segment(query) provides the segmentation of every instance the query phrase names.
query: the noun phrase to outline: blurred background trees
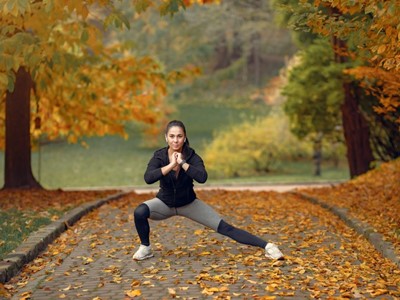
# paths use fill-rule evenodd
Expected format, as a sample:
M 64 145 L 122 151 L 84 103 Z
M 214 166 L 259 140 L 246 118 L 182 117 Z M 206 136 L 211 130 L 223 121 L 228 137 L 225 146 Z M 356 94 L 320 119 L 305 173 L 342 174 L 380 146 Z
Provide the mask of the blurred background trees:
M 13 91 L 13 84 L 19 67 L 25 67 L 32 79 L 30 98 L 30 132 L 33 144 L 48 155 L 47 172 L 70 173 L 72 177 L 92 169 L 87 177 L 93 177 L 94 186 L 109 183 L 119 185 L 127 184 L 142 169 L 154 149 L 163 145 L 161 131 L 166 120 L 177 117 L 187 124 L 192 145 L 204 155 L 212 178 L 230 177 L 263 176 L 282 171 L 282 164 L 293 162 L 316 163 L 313 174 L 322 175 L 326 161 L 337 167 L 346 156 L 351 176 L 357 176 L 380 162 L 398 158 L 400 151 L 398 88 L 398 6 L 395 0 L 378 3 L 371 1 L 345 4 L 327 1 L 262 0 L 228 1 L 160 1 L 131 0 L 90 2 L 49 1 L 46 5 L 37 2 L 8 0 L 1 8 L 2 18 L 10 24 L 2 30 L 0 61 L 1 65 L 0 80 L 4 97 Z M 66 145 L 64 141 L 89 145 L 90 156 Z M 73 157 L 63 164 L 56 157 L 61 149 Z M 54 175 L 46 175 L 45 184 L 53 186 Z M 118 134 L 127 139 L 125 143 L 110 135 Z M 40 165 L 43 158 L 34 155 Z M 52 17 L 41 23 L 50 12 Z M 98 179 L 103 173 L 105 182 Z M 104 136 L 101 140 L 90 136 Z M 223 161 L 219 157 L 231 158 Z
M 320 66 L 318 86 L 311 92 L 307 104 L 326 87 L 326 75 L 330 70 L 337 69 L 337 76 L 330 74 L 332 86 L 322 98 L 328 100 L 330 111 L 340 109 L 344 140 L 347 148 L 347 157 L 351 177 L 362 174 L 372 167 L 373 162 L 394 159 L 400 155 L 399 124 L 400 111 L 399 106 L 399 89 L 394 88 L 398 85 L 398 69 L 393 64 L 400 59 L 399 50 L 399 18 L 398 14 L 399 2 L 395 0 L 382 2 L 378 1 L 353 2 L 307 1 L 275 0 L 274 4 L 279 10 L 279 21 L 292 29 L 295 41 L 303 53 L 300 64 L 307 73 L 313 64 L 309 57 L 319 55 L 312 50 L 325 39 L 325 46 L 333 51 L 334 57 L 325 50 L 325 60 L 330 60 L 330 65 Z M 293 73 L 285 92 L 290 92 L 296 84 L 305 90 L 310 90 L 309 79 L 299 77 L 300 67 L 296 67 Z M 288 114 L 295 115 L 302 110 L 294 107 L 295 97 L 291 94 L 286 105 Z M 335 77 L 341 82 L 342 88 L 335 88 Z M 301 124 L 306 127 L 308 120 L 304 117 Z M 330 115 L 325 113 L 328 122 Z M 318 53 L 322 55 L 322 47 Z

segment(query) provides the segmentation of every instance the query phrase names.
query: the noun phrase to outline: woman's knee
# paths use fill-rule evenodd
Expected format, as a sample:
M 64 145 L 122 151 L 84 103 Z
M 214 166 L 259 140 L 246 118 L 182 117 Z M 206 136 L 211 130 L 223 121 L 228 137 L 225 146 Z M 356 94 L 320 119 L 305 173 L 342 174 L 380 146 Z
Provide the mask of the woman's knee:
M 233 231 L 236 228 L 231 225 L 227 223 L 223 220 L 221 220 L 218 226 L 217 232 L 224 235 L 229 235 L 229 233 Z
M 134 212 L 134 218 L 137 219 L 141 219 L 145 218 L 146 219 L 150 217 L 150 210 L 148 206 L 145 204 L 143 203 L 136 207 L 136 208 Z

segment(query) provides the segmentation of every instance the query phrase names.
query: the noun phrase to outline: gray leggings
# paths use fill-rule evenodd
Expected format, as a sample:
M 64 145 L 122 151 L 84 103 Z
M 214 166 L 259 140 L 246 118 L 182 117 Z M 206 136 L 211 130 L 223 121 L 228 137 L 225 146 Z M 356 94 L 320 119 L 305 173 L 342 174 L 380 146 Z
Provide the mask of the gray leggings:
M 136 208 L 134 213 L 135 225 L 142 244 L 147 246 L 150 245 L 149 237 L 150 233 L 150 227 L 148 222 L 148 218 L 155 220 L 163 220 L 175 216 L 183 216 L 212 229 L 221 234 L 229 237 L 240 243 L 265 248 L 267 242 L 260 238 L 251 234 L 248 232 L 237 228 L 225 222 L 213 208 L 202 201 L 197 199 L 187 205 L 180 207 L 169 207 L 161 200 L 156 197 L 141 204 Z
M 219 225 L 222 218 L 218 214 L 213 208 L 202 201 L 198 199 L 196 199 L 192 202 L 184 206 L 175 208 L 176 207 L 168 207 L 164 202 L 157 198 L 156 198 L 143 202 L 150 208 L 150 219 L 155 220 L 163 220 L 173 216 L 182 216 L 190 219 L 214 230 L 217 231 Z

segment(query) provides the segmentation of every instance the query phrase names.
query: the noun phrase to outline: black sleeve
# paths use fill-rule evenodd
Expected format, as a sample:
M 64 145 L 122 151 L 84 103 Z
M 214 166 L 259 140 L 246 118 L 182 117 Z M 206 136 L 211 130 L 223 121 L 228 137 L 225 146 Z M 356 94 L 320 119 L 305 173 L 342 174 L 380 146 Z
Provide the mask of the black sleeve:
M 187 163 L 189 164 L 189 167 L 186 172 L 187 175 L 199 183 L 205 183 L 208 177 L 207 171 L 206 171 L 203 160 L 202 159 L 199 155 L 195 154 L 194 154 Z
M 147 184 L 151 184 L 161 179 L 163 176 L 161 169 L 162 167 L 161 161 L 153 156 L 149 162 L 147 166 L 147 168 L 144 175 L 144 179 Z

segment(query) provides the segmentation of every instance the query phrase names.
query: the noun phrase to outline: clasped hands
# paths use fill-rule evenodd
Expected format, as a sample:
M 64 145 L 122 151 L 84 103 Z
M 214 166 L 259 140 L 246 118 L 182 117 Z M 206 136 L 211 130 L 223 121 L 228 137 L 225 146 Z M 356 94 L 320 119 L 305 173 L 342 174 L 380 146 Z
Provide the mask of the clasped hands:
M 170 162 L 174 164 L 174 166 L 178 165 L 179 164 L 183 161 L 182 153 L 178 152 L 173 152 L 170 158 Z

